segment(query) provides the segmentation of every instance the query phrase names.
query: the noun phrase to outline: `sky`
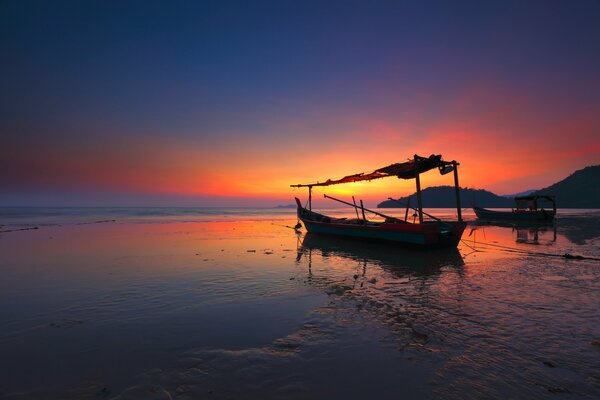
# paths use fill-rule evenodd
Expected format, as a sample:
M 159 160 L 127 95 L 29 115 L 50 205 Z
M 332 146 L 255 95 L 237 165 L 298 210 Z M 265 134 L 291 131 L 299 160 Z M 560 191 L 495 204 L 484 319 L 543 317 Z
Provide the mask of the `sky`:
M 502 195 L 549 186 L 581 168 L 600 163 L 600 2 L 596 1 L 252 1 L 36 1 L 1 0 L 0 5 L 0 205 L 266 206 L 291 203 L 294 196 L 306 197 L 306 192 L 288 186 L 365 172 L 418 155 L 442 154 L 445 160 L 458 160 L 461 186 L 487 189 Z M 414 181 L 391 179 L 333 187 L 318 192 L 347 197 L 355 194 L 368 202 L 414 193 Z M 422 176 L 422 186 L 453 184 L 451 176 L 430 172 Z

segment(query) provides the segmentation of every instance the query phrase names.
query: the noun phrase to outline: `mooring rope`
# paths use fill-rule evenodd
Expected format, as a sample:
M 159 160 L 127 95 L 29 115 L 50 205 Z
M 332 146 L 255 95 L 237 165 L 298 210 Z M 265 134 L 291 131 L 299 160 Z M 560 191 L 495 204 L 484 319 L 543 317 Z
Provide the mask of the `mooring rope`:
M 569 253 L 560 254 L 552 253 L 540 252 L 522 249 L 506 246 L 500 245 L 484 242 L 478 242 L 471 240 L 474 245 L 479 245 L 495 247 L 508 251 L 532 255 L 570 259 L 583 260 L 589 260 L 600 261 L 600 258 L 578 255 L 573 255 Z M 476 249 L 467 244 L 465 239 L 461 239 L 461 242 L 471 249 L 476 250 Z

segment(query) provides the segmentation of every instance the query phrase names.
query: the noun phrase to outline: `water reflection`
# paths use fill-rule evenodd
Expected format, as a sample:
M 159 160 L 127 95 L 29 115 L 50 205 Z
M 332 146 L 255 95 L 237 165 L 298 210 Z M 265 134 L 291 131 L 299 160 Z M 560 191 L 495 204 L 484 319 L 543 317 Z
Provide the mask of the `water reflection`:
M 510 231 L 516 238 L 514 242 L 524 244 L 541 244 L 550 245 L 557 241 L 557 221 L 549 222 L 489 222 L 475 221 L 472 226 L 468 231 L 468 235 L 472 236 L 475 231 L 480 230 L 485 236 L 485 231 L 487 227 L 505 228 L 506 232 Z
M 544 241 L 545 238 L 546 240 L 545 243 L 556 242 L 557 235 L 556 226 L 555 224 L 554 227 L 550 229 L 546 227 L 532 227 L 528 228 L 524 227 L 518 227 L 514 228 L 516 232 L 517 236 L 517 243 L 536 244 L 542 244 L 540 240 Z M 550 239 L 546 239 L 545 237 L 548 232 L 552 233 Z
M 463 258 L 457 249 L 438 249 L 429 251 L 406 249 L 391 244 L 370 242 L 307 233 L 299 242 L 296 263 L 303 267 L 305 282 L 309 285 L 320 289 L 329 295 L 334 309 L 343 314 L 348 310 L 345 319 L 363 318 L 382 324 L 392 336 L 388 339 L 402 349 L 415 346 L 420 347 L 429 342 L 431 334 L 428 324 L 425 320 L 432 317 L 430 313 L 424 313 L 423 302 L 428 302 L 431 297 L 437 297 L 436 288 L 448 281 L 461 281 L 464 277 Z
M 458 249 L 424 251 L 309 234 L 296 237 L 286 220 L 142 224 L 118 223 L 55 227 L 4 235 L 0 241 L 0 265 L 4 266 L 0 285 L 0 394 L 25 393 L 20 398 L 114 398 L 168 398 L 273 398 L 276 392 L 283 398 L 549 398 L 559 392 L 583 398 L 600 398 L 598 357 L 600 286 L 600 263 L 590 260 L 568 260 L 539 253 L 580 254 L 599 257 L 597 216 L 572 216 L 559 219 L 557 228 L 471 225 Z M 74 395 L 63 395 L 70 387 L 79 391 Z M 550 246 L 542 250 L 534 244 Z
M 393 244 L 372 242 L 307 233 L 304 237 L 298 251 L 297 262 L 306 253 L 310 265 L 313 251 L 317 251 L 325 259 L 332 257 L 340 257 L 364 263 L 372 263 L 385 269 L 399 276 L 411 275 L 424 276 L 439 274 L 442 267 L 447 266 L 460 266 L 464 263 L 459 251 L 455 248 L 445 249 L 438 249 L 427 251 L 397 247 Z
M 379 339 L 386 346 L 394 346 L 400 359 L 435 365 L 431 380 L 434 398 L 545 398 L 556 393 L 574 393 L 593 396 L 597 393 L 597 357 L 591 353 L 597 336 L 598 267 L 594 262 L 571 261 L 545 256 L 534 245 L 549 245 L 545 253 L 594 253 L 591 247 L 576 246 L 555 226 L 481 226 L 474 224 L 468 238 L 478 251 L 469 256 L 470 248 L 461 244 L 458 249 L 439 252 L 412 251 L 379 244 L 308 234 L 299 240 L 297 260 L 305 283 L 329 294 L 330 302 L 326 312 L 342 316 L 333 333 L 341 335 L 346 326 L 367 326 L 372 338 L 378 330 L 388 332 Z M 511 384 L 498 386 L 498 377 Z M 495 246 L 478 246 L 484 242 Z M 563 232 L 571 227 L 562 225 Z M 509 248 L 521 249 L 517 253 Z
M 560 218 L 559 222 L 561 229 L 561 233 L 565 235 L 572 243 L 579 245 L 583 245 L 590 241 L 600 237 L 600 214 L 595 214 L 591 215 L 587 215 L 569 216 Z
M 530 244 L 545 244 L 549 245 L 556 242 L 560 235 L 570 243 L 576 245 L 585 245 L 594 240 L 600 237 L 600 215 L 596 212 L 586 212 L 580 213 L 574 212 L 570 214 L 559 215 L 555 221 L 551 222 L 490 222 L 477 220 L 470 222 L 470 236 L 473 230 L 477 230 L 485 232 L 487 227 L 504 228 L 509 228 L 512 232 L 516 232 L 516 242 Z

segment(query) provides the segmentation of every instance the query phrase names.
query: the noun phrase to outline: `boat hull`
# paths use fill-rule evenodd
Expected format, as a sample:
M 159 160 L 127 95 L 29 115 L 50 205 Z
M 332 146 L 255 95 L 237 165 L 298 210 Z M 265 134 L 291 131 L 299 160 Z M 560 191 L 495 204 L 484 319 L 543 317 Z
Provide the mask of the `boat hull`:
M 346 237 L 359 238 L 370 240 L 392 242 L 410 246 L 425 247 L 456 247 L 466 226 L 464 222 L 452 222 L 441 224 L 437 223 L 413 224 L 384 223 L 379 225 L 343 224 L 328 222 L 319 222 L 300 217 L 306 228 L 309 233 Z
M 505 211 L 496 211 L 478 207 L 473 207 L 473 209 L 478 218 L 483 220 L 500 221 L 509 221 L 532 222 L 537 222 L 552 221 L 555 216 L 555 212 L 552 210 L 539 210 L 531 211 L 527 210 Z

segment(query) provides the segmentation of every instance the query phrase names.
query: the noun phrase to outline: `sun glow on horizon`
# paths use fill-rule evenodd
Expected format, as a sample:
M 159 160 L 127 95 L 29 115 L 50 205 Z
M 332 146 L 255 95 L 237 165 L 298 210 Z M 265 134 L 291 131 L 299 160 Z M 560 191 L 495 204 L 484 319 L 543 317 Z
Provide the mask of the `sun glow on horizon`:
M 459 161 L 459 185 L 505 194 L 546 187 L 589 165 L 600 164 L 600 86 L 596 10 L 588 4 L 562 4 L 540 10 L 527 2 L 491 12 L 487 6 L 453 4 L 438 14 L 418 2 L 410 5 L 348 6 L 341 15 L 336 7 L 315 10 L 312 6 L 281 4 L 281 8 L 247 3 L 244 13 L 215 5 L 165 6 L 165 10 L 140 13 L 137 7 L 125 4 L 118 10 L 106 3 L 87 3 L 75 8 L 62 4 L 40 4 L 35 14 L 28 5 L 15 2 L 5 8 L 5 73 L 1 75 L 3 106 L 0 170 L 0 205 L 30 199 L 43 205 L 46 197 L 81 193 L 102 203 L 118 192 L 139 202 L 165 202 L 176 197 L 238 201 L 272 202 L 293 197 L 292 184 L 322 181 L 373 170 L 420 155 L 440 154 L 448 161 Z M 327 194 L 379 200 L 414 193 L 414 181 L 388 179 L 327 188 Z M 451 178 L 431 172 L 422 176 L 422 187 L 453 185 Z M 91 22 L 84 30 L 80 21 Z

